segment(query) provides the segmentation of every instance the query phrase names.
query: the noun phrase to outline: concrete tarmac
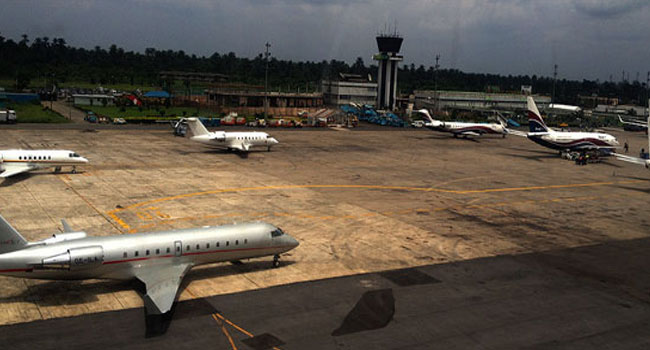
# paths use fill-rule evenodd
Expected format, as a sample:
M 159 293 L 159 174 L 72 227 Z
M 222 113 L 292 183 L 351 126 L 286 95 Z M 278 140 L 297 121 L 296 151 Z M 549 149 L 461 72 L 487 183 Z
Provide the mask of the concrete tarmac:
M 61 148 L 75 150 L 92 161 L 77 174 L 37 171 L 0 182 L 0 208 L 2 215 L 30 240 L 43 239 L 61 230 L 59 219 L 66 218 L 72 226 L 94 236 L 261 220 L 280 226 L 301 242 L 300 247 L 283 257 L 283 268 L 270 269 L 270 259 L 253 260 L 240 266 L 220 264 L 197 267 L 188 275 L 180 300 L 208 321 L 204 327 L 189 321 L 172 322 L 165 339 L 186 327 L 196 345 L 200 333 L 220 344 L 231 345 L 214 311 L 253 334 L 272 334 L 263 343 L 307 344 L 295 334 L 268 327 L 276 318 L 244 308 L 255 303 L 246 297 L 260 291 L 267 300 L 279 300 L 296 290 L 312 298 L 321 294 L 331 299 L 315 300 L 314 305 L 334 304 L 338 298 L 343 305 L 302 317 L 300 322 L 282 319 L 308 335 L 303 325 L 320 325 L 319 315 L 327 322 L 313 343 L 328 346 L 341 339 L 354 339 L 370 332 L 389 332 L 404 311 L 403 300 L 417 306 L 424 316 L 405 330 L 412 342 L 388 342 L 396 348 L 418 344 L 417 339 L 431 340 L 417 329 L 432 331 L 424 320 L 432 317 L 439 328 L 446 318 L 423 311 L 435 306 L 424 301 L 441 299 L 448 307 L 467 305 L 473 295 L 491 296 L 485 286 L 531 292 L 543 283 L 542 301 L 561 300 L 549 307 L 532 304 L 540 310 L 569 306 L 583 295 L 615 316 L 577 312 L 572 320 L 596 324 L 592 316 L 616 325 L 618 318 L 638 322 L 629 311 L 619 314 L 607 295 L 634 295 L 631 311 L 646 304 L 645 261 L 629 269 L 621 260 L 630 254 L 627 249 L 593 254 L 593 262 L 578 270 L 570 258 L 559 275 L 554 266 L 534 264 L 549 252 L 565 252 L 569 258 L 591 247 L 645 246 L 650 226 L 647 196 L 650 191 L 650 175 L 645 168 L 611 159 L 583 167 L 559 158 L 556 153 L 518 137 L 463 140 L 425 130 L 363 129 L 348 131 L 266 129 L 282 143 L 271 152 L 252 152 L 249 156 L 207 149 L 165 129 L 63 129 L 2 127 L 0 148 Z M 91 320 L 104 328 L 115 323 L 112 315 L 136 321 L 126 332 L 135 346 L 145 344 L 142 300 L 131 284 L 109 281 L 53 282 L 0 277 L 1 324 L 18 329 L 70 322 L 88 326 Z M 482 332 L 482 327 L 500 329 L 505 323 L 493 324 L 490 318 L 513 320 L 516 325 L 545 315 L 526 313 L 532 301 L 528 295 L 515 293 L 510 302 L 497 303 L 479 318 L 470 309 L 453 317 L 472 319 L 474 323 L 457 323 L 458 329 Z M 384 311 L 369 324 L 385 324 L 382 330 L 359 331 L 352 315 L 347 325 L 343 322 L 361 299 L 364 291 L 372 292 L 359 304 L 358 313 L 378 305 Z M 423 273 L 403 279 L 428 281 L 423 285 L 400 286 L 378 272 L 414 268 Z M 628 139 L 632 153 L 648 144 L 644 134 L 615 132 L 621 142 Z M 443 272 L 459 264 L 478 272 L 457 283 Z M 593 283 L 583 286 L 582 281 L 598 280 L 605 270 L 612 281 L 632 281 L 612 289 Z M 470 285 L 472 280 L 484 280 L 492 273 L 502 277 L 504 284 Z M 437 289 L 454 285 L 452 294 L 475 288 L 473 293 L 448 299 Z M 537 329 L 540 339 L 566 341 L 557 333 L 548 333 L 542 322 Z M 311 301 L 297 294 L 293 312 L 307 312 Z M 516 344 L 542 344 L 529 336 Z M 268 304 L 280 314 L 288 314 L 280 305 Z M 564 293 L 577 293 L 575 299 L 563 300 Z M 402 294 L 420 288 L 410 300 Z M 107 335 L 85 328 L 98 339 Z M 457 339 L 449 328 L 444 339 Z M 212 301 L 235 297 L 231 303 Z M 70 334 L 60 341 L 75 341 Z M 529 272 L 538 282 L 524 278 Z M 353 283 L 370 286 L 358 290 Z

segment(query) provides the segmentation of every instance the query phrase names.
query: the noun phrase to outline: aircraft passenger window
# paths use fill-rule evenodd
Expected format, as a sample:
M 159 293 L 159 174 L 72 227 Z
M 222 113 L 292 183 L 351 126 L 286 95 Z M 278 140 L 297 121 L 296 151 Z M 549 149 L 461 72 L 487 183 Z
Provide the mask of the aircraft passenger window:
M 19 160 L 22 160 L 22 156 L 19 156 Z
M 219 247 L 220 245 L 220 244 L 218 241 L 216 244 L 216 247 Z
M 51 156 L 48 156 L 48 160 L 51 160 Z
M 190 251 L 190 245 L 187 245 L 186 249 L 187 247 L 186 251 Z
M 247 239 L 245 239 L 244 242 L 244 244 L 247 244 Z
M 170 248 L 168 247 L 167 246 L 166 253 L 170 253 Z
M 200 245 L 198 243 L 196 246 L 197 251 L 198 250 L 200 249 Z
M 127 252 L 124 252 L 123 254 L 123 258 L 127 258 Z
M 69 153 L 69 157 L 71 158 L 72 157 L 72 153 Z
M 239 241 L 237 240 L 236 240 L 235 243 L 237 246 Z
M 229 246 L 229 241 L 226 241 L 226 246 Z
M 135 257 L 139 256 L 139 252 L 137 251 L 135 251 L 134 256 L 137 256 Z
M 156 249 L 156 255 L 160 254 L 160 249 Z
M 147 256 L 150 255 L 150 249 L 149 251 L 147 248 L 146 253 Z
M 206 245 L 206 249 L 209 249 L 210 247 L 210 243 L 207 243 Z

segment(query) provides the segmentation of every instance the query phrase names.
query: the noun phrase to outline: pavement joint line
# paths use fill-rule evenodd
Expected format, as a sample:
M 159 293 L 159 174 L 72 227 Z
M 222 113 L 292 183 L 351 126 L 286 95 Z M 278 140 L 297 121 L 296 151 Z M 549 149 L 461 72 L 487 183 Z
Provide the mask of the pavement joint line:
M 507 213 L 499 211 L 494 207 L 503 207 L 524 204 L 532 204 L 555 203 L 585 201 L 595 200 L 606 196 L 580 196 L 576 197 L 564 197 L 535 200 L 507 201 L 479 204 L 458 205 L 442 207 L 428 208 L 416 207 L 418 208 L 408 208 L 403 210 L 392 212 L 368 212 L 355 215 L 346 215 L 334 216 L 336 215 L 320 216 L 305 215 L 298 213 L 288 213 L 284 212 L 270 213 L 264 216 L 288 217 L 313 220 L 324 220 L 322 221 L 341 219 L 360 219 L 368 217 L 385 216 L 407 215 L 415 213 L 428 213 L 439 212 L 447 210 L 480 209 L 493 210 L 502 215 L 508 215 Z M 240 213 L 237 215 L 231 214 L 195 216 L 190 216 L 171 219 L 161 219 L 160 222 L 153 222 L 138 226 L 133 228 L 129 225 L 129 232 L 134 233 L 138 232 L 139 230 L 152 228 L 162 224 L 169 225 L 174 222 L 211 219 L 215 218 L 234 217 L 261 218 L 261 216 L 251 215 L 246 215 L 246 213 Z
M 67 181 L 60 175 L 59 174 L 58 178 L 80 198 L 90 207 L 102 217 L 112 226 L 120 233 L 124 233 L 123 232 L 119 226 L 118 226 L 112 221 L 107 218 L 104 213 L 103 213 L 96 207 L 86 198 L 74 188 L 74 186 Z

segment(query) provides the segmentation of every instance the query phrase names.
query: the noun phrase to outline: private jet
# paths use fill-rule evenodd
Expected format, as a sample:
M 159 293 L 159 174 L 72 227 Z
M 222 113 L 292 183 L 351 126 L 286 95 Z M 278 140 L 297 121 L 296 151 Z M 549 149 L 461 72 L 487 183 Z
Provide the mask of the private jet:
M 76 167 L 89 161 L 75 152 L 66 150 L 2 150 L 0 153 L 0 178 L 5 178 L 22 173 L 40 169 L 50 168 L 54 168 L 55 172 L 59 172 L 63 166 L 72 166 L 72 173 L 76 173 Z
M 272 146 L 280 143 L 275 138 L 271 137 L 265 132 L 229 132 L 221 131 L 209 132 L 198 118 L 188 118 L 181 121 L 186 122 L 192 134 L 190 140 L 206 144 L 210 146 L 232 150 L 247 152 L 253 147 L 266 147 L 269 152 Z
M 91 279 L 140 280 L 146 286 L 146 293 L 143 298 L 147 314 L 154 315 L 165 314 L 171 310 L 183 278 L 192 267 L 204 264 L 269 256 L 273 256 L 273 267 L 278 267 L 280 255 L 297 247 L 299 242 L 278 228 L 266 223 L 245 223 L 220 226 L 123 235 L 88 237 L 84 231 L 75 231 L 62 219 L 64 232 L 41 241 L 29 242 L 0 215 L 0 274 L 13 277 L 52 280 L 78 280 Z
M 628 162 L 645 166 L 648 169 L 650 169 L 650 159 L 647 158 L 633 157 L 621 154 L 615 153 L 614 156 L 615 156 L 617 160 L 625 161 Z M 648 148 L 646 152 L 650 152 L 650 132 L 648 135 Z M 650 125 L 650 117 L 648 117 L 648 124 L 645 126 Z M 648 155 L 648 153 L 644 153 L 646 154 L 642 156 Z

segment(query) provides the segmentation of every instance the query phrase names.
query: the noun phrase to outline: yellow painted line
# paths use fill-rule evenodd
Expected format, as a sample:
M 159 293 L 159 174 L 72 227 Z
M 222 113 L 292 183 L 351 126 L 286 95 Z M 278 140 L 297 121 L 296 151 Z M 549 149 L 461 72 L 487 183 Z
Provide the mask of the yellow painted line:
M 574 184 L 552 185 L 522 187 L 500 188 L 469 190 L 452 190 L 427 187 L 394 186 L 374 185 L 289 185 L 267 186 L 251 187 L 231 188 L 197 192 L 159 198 L 132 204 L 122 208 L 112 210 L 107 213 L 109 217 L 113 218 L 120 226 L 127 230 L 131 229 L 130 225 L 119 219 L 116 214 L 123 211 L 156 203 L 207 195 L 229 193 L 271 190 L 312 189 L 367 189 L 398 190 L 424 192 L 431 192 L 457 194 L 469 194 L 482 193 L 505 192 L 525 191 L 557 189 L 595 187 L 619 184 L 625 184 L 642 183 L 648 181 L 642 180 L 629 180 L 625 181 L 598 182 Z
M 507 215 L 507 213 L 497 211 L 494 207 L 504 207 L 529 204 L 558 203 L 567 202 L 587 201 L 605 198 L 602 196 L 583 196 L 579 197 L 565 197 L 536 200 L 506 201 L 481 204 L 472 204 L 430 208 L 411 208 L 393 212 L 368 212 L 355 215 L 343 215 L 337 216 L 333 215 L 325 216 L 318 216 L 306 215 L 298 213 L 273 213 L 265 216 L 291 217 L 300 219 L 319 220 L 325 221 L 332 220 L 360 219 L 363 218 L 380 216 L 407 215 L 417 213 L 429 213 L 450 210 L 479 209 L 494 210 L 500 215 Z M 130 232 L 134 233 L 139 230 L 152 228 L 159 225 L 172 223 L 178 221 L 189 221 L 236 216 L 245 217 L 249 219 L 256 217 L 255 215 L 248 215 L 245 213 L 236 213 L 239 215 L 229 215 L 231 214 L 217 215 L 191 216 L 172 219 L 167 219 L 154 223 L 149 222 L 136 228 L 132 228 Z M 613 196 L 607 196 L 608 198 Z
M 212 317 L 217 323 L 220 327 L 222 331 L 229 341 L 233 350 L 237 350 L 237 348 L 232 338 L 227 330 L 225 326 L 221 320 L 214 315 L 216 314 L 211 314 Z
M 246 335 L 251 338 L 255 337 L 254 336 L 251 332 L 249 332 L 241 327 L 232 322 L 217 312 L 217 313 L 212 314 L 212 316 L 215 320 L 219 319 L 228 324 L 240 332 Z M 272 349 L 276 350 L 280 350 L 280 349 L 276 347 L 272 347 Z M 233 346 L 235 345 L 231 343 Z

